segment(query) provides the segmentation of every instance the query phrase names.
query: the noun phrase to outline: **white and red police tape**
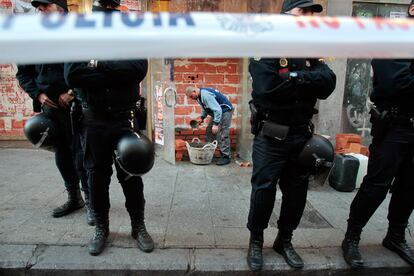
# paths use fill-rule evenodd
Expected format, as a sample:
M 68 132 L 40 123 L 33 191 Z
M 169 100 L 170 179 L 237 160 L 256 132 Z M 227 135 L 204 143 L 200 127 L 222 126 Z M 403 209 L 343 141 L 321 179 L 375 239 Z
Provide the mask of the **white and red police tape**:
M 109 14 L 95 13 L 86 15 L 77 14 L 61 15 L 55 14 L 47 16 L 33 15 L 4 15 L 0 16 L 0 63 L 37 63 L 71 61 L 95 59 L 121 59 L 144 58 L 177 57 L 329 57 L 378 58 L 414 58 L 414 20 L 406 19 L 311 17 L 297 17 L 281 15 L 259 14 L 193 13 L 184 14 L 164 13 L 113 13 Z

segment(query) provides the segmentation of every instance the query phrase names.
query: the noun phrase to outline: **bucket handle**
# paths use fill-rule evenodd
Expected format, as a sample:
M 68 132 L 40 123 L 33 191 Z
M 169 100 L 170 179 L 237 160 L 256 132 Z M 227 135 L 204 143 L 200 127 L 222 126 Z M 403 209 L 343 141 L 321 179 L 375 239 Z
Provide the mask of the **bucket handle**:
M 202 149 L 202 150 L 207 149 L 211 149 L 215 148 L 214 149 L 216 148 L 218 143 L 217 140 L 215 140 L 211 143 L 209 143 L 205 145 Z
M 200 139 L 196 137 L 193 138 L 191 143 L 198 142 L 196 143 L 200 143 Z

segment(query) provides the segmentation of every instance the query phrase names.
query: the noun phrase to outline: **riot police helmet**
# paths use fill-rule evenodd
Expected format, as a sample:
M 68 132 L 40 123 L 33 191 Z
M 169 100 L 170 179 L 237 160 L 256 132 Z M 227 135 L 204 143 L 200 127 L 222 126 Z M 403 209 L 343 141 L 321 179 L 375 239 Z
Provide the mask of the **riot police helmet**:
M 332 167 L 335 153 L 332 143 L 326 138 L 322 136 L 317 134 L 313 134 L 312 136 L 306 143 L 298 157 L 298 161 L 301 166 L 307 169 L 310 173 L 314 174 L 318 174 L 323 172 L 328 168 Z
M 44 113 L 41 113 L 34 116 L 27 121 L 24 127 L 24 133 L 26 137 L 36 148 L 40 148 L 51 151 L 55 151 L 58 145 L 60 135 L 58 126 L 54 120 L 49 116 Z
M 122 137 L 118 143 L 116 151 L 116 161 L 122 170 L 129 175 L 134 176 L 140 176 L 150 171 L 154 165 L 155 157 L 155 152 L 153 143 L 149 139 L 143 135 L 135 132 L 130 133 Z

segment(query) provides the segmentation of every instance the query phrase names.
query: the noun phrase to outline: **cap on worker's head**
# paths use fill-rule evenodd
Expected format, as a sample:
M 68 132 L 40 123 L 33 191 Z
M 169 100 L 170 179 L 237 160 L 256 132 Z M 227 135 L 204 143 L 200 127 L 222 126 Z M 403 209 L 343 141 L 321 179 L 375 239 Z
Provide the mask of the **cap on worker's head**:
M 188 86 L 187 88 L 186 86 L 185 93 L 188 98 L 193 92 L 197 90 L 197 88 L 193 86 Z
M 40 6 L 42 4 L 55 4 L 61 7 L 62 8 L 66 11 L 68 11 L 67 2 L 66 0 L 32 0 L 31 2 L 32 6 L 36 8 Z
M 323 11 L 323 7 L 319 4 L 317 4 L 313 3 L 313 0 L 285 0 L 283 3 L 282 9 L 282 13 L 288 12 L 289 11 L 297 7 L 298 8 L 302 8 L 313 9 L 311 10 L 315 13 L 319 13 Z

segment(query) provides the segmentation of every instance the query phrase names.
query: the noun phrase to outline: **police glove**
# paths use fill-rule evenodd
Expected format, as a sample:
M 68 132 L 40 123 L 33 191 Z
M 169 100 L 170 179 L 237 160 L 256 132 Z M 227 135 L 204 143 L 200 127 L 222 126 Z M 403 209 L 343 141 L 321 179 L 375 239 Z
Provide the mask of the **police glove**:
M 98 60 L 90 60 L 88 64 L 88 67 L 95 68 L 99 67 L 98 66 Z
M 279 75 L 283 81 L 287 81 L 297 84 L 295 83 L 300 84 L 304 82 L 302 74 L 299 72 L 286 72 L 279 74 Z

